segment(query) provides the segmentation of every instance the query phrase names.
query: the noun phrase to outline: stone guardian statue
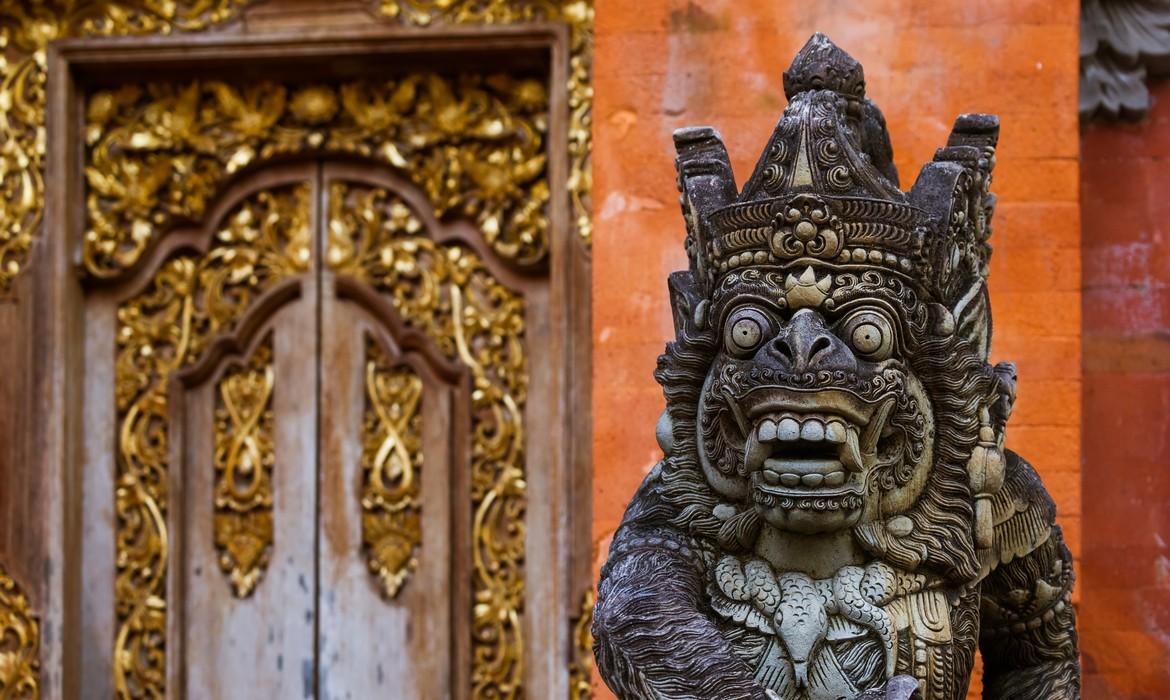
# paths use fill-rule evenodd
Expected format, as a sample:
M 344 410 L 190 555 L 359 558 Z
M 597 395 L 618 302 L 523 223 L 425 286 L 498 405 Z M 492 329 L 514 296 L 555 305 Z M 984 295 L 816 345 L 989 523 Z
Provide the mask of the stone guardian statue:
M 983 656 L 985 698 L 1033 700 L 1080 698 L 1071 558 L 1055 520 L 1055 506 L 1031 466 L 1003 445 L 1017 385 L 1012 364 L 988 364 L 991 322 L 987 284 L 998 120 L 993 115 L 965 114 L 907 193 L 901 190 L 882 113 L 866 96 L 862 66 L 819 33 L 799 52 L 783 79 L 788 104 L 750 178 L 739 193 L 721 137 L 712 128 L 684 128 L 674 134 L 689 267 L 668 278 L 676 334 L 655 372 L 668 405 L 656 431 L 665 456 L 633 496 L 602 571 L 594 617 L 595 653 L 602 677 L 620 698 L 838 700 L 881 698 L 964 699 L 978 646 Z

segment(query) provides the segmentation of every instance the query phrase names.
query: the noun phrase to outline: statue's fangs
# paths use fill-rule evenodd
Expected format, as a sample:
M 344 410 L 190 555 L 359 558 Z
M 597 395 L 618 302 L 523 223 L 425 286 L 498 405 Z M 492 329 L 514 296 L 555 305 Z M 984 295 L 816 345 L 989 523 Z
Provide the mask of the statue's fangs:
M 726 149 L 714 129 L 692 128 L 676 131 L 677 167 L 690 268 L 668 279 L 676 336 L 660 359 L 657 374 L 668 405 L 656 431 L 665 456 L 633 497 L 602 572 L 594 620 L 595 652 L 602 676 L 619 697 L 820 700 L 915 697 L 954 700 L 966 697 L 977 645 L 983 656 L 985 698 L 1033 700 L 1079 698 L 1077 642 L 1072 601 L 1073 571 L 1051 500 L 1029 463 L 1002 446 L 1016 385 L 1014 366 L 988 364 L 991 322 L 987 284 L 997 117 L 964 114 L 908 193 L 900 190 L 883 115 L 866 96 L 862 66 L 819 33 L 802 49 L 783 78 L 789 103 L 748 182 L 737 193 Z

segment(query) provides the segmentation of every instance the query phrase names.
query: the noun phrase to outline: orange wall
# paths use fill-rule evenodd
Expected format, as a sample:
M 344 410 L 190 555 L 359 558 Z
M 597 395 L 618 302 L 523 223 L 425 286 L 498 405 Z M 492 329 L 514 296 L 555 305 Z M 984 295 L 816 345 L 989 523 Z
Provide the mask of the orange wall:
M 1008 442 L 1036 465 L 1056 498 L 1072 550 L 1080 553 L 1080 341 L 1081 323 L 1077 97 L 1077 3 L 1073 0 L 735 0 L 643 0 L 636 2 L 596 0 L 594 150 L 594 524 L 595 570 L 601 566 L 610 539 L 636 486 L 660 457 L 652 432 L 664 401 L 652 375 L 656 358 L 672 333 L 665 283 L 668 272 L 684 268 L 683 230 L 674 183 L 672 129 L 706 123 L 722 131 L 740 181 L 749 173 L 785 103 L 779 76 L 812 31 L 823 31 L 865 65 L 869 94 L 886 114 L 904 187 L 911 185 L 918 169 L 946 139 L 955 114 L 967 111 L 998 112 L 1003 122 L 994 189 L 1001 199 L 995 221 L 992 287 L 995 318 L 995 358 L 1018 362 L 1021 391 Z
M 1085 696 L 1097 700 L 1152 700 L 1170 697 L 1170 575 L 1170 470 L 1170 258 L 1170 167 L 1170 82 L 1153 89 L 1154 107 L 1141 125 L 1090 126 L 1083 132 L 1082 186 L 1084 273 L 1085 483 L 1093 486 L 1085 505 L 1085 533 L 1083 546 L 1081 638 L 1085 673 Z

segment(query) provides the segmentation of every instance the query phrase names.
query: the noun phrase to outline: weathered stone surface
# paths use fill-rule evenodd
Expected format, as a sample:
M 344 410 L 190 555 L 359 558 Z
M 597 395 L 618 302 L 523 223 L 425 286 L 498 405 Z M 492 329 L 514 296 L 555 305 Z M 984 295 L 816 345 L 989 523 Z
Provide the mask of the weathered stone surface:
M 594 627 L 599 668 L 610 687 L 622 698 L 907 698 L 916 687 L 924 698 L 951 700 L 965 696 L 978 643 L 984 656 L 987 698 L 1068 698 L 1079 697 L 1071 560 L 1055 522 L 1055 507 L 1029 465 L 1002 445 L 1015 394 L 1015 367 L 988 364 L 991 323 L 987 284 L 998 119 L 989 115 L 960 115 L 948 140 L 907 193 L 900 190 L 882 113 L 866 98 L 863 67 L 821 35 L 815 35 L 795 59 L 783 82 L 789 103 L 750 179 L 737 193 L 725 147 L 712 128 L 683 129 L 675 137 L 689 269 L 669 277 L 676 333 L 655 373 L 667 396 L 667 413 L 657 430 L 665 455 L 632 500 L 602 573 Z

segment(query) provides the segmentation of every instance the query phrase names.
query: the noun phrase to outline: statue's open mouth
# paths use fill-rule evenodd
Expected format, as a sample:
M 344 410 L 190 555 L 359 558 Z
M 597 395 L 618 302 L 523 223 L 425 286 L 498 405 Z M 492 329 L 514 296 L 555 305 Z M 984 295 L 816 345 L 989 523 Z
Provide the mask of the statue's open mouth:
M 849 391 L 837 389 L 802 391 L 776 387 L 757 387 L 738 399 L 728 396 L 728 403 L 745 436 L 744 451 L 744 469 L 751 477 L 757 493 L 756 500 L 767 506 L 782 504 L 786 500 L 814 498 L 846 507 L 858 504 L 865 488 L 865 477 L 878 462 L 878 444 L 894 406 L 894 397 L 889 395 L 877 400 L 866 400 Z

